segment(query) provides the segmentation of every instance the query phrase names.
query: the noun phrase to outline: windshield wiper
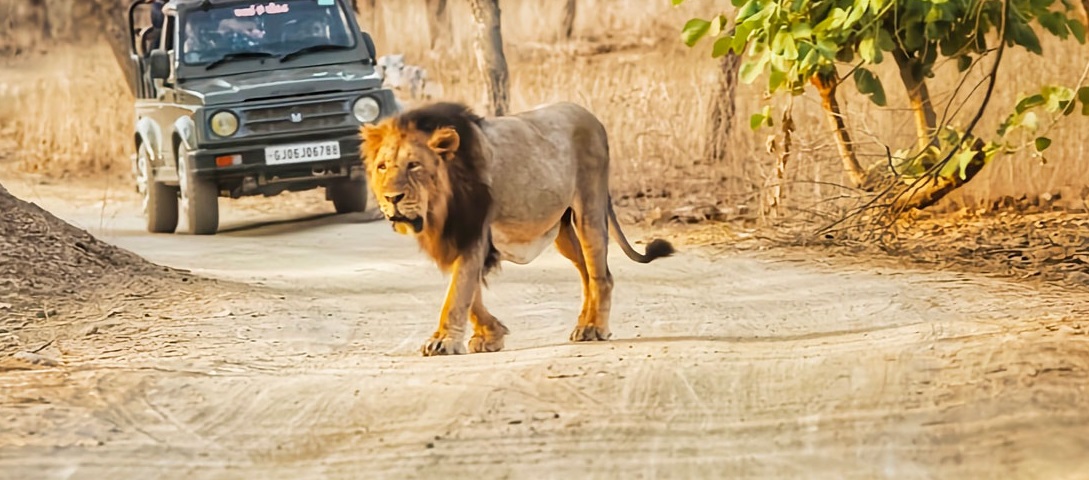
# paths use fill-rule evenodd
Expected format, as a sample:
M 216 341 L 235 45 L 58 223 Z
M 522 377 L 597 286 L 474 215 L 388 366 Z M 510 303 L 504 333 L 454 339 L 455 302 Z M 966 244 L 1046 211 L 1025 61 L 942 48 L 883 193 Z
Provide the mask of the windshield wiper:
M 320 44 L 316 45 L 311 45 L 286 54 L 279 58 L 281 63 L 291 59 L 295 58 L 304 54 L 322 51 L 351 49 L 351 47 L 333 44 Z
M 215 67 L 232 60 L 244 58 L 266 58 L 276 56 L 271 53 L 262 51 L 245 51 L 241 52 L 235 52 L 229 53 L 210 63 L 205 68 L 206 70 L 210 70 Z

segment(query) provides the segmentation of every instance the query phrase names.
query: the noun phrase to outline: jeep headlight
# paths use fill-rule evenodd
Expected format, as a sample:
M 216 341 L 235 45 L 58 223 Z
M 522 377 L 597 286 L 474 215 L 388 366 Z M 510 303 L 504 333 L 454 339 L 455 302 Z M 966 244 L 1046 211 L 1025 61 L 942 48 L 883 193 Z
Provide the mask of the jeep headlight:
M 381 112 L 379 103 L 372 97 L 365 96 L 358 99 L 353 106 L 353 113 L 357 120 L 363 123 L 372 122 L 378 118 Z
M 221 137 L 229 137 L 237 132 L 239 124 L 238 117 L 233 113 L 229 111 L 221 111 L 216 113 L 210 118 L 209 125 L 213 133 Z

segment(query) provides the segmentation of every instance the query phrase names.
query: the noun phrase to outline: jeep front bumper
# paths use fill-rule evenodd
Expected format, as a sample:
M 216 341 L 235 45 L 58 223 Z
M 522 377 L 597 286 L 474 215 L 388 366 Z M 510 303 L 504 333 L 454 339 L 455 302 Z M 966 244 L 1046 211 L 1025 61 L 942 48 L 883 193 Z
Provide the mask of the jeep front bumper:
M 243 145 L 233 147 L 219 146 L 213 149 L 198 149 L 189 152 L 190 165 L 194 165 L 193 175 L 201 178 L 214 179 L 220 190 L 235 198 L 255 194 L 273 195 L 286 190 L 291 191 L 303 190 L 325 185 L 337 181 L 364 179 L 364 167 L 360 155 L 360 142 L 357 129 L 349 132 L 338 132 L 334 135 L 324 134 L 283 137 L 276 139 L 274 143 Z M 290 163 L 270 164 L 265 159 L 266 146 L 313 143 L 335 141 L 339 144 L 339 158 Z M 229 165 L 217 166 L 217 158 L 234 157 L 236 161 Z

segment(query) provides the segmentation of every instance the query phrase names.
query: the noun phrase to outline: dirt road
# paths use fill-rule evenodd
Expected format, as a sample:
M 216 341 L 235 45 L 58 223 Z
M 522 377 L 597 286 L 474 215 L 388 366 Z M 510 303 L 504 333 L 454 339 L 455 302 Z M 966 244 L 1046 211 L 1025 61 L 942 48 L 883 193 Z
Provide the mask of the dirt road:
M 0 371 L 0 478 L 834 478 L 1089 478 L 1089 302 L 1084 294 L 968 275 L 882 268 L 858 260 L 821 258 L 811 253 L 741 255 L 685 247 L 677 256 L 647 265 L 633 264 L 614 248 L 610 256 L 616 280 L 612 342 L 574 345 L 565 341 L 580 307 L 577 274 L 553 249 L 529 266 L 505 265 L 485 295 L 490 307 L 512 330 L 505 352 L 423 359 L 417 349 L 434 328 L 446 281 L 407 238 L 396 236 L 386 224 L 358 217 L 323 215 L 332 207 L 313 203 L 256 202 L 264 211 L 227 208 L 224 233 L 213 237 L 144 234 L 132 194 L 71 191 L 4 180 L 10 191 L 157 263 L 246 284 L 168 292 L 140 292 L 124 305 L 98 304 L 22 334 L 52 341 L 43 351 L 61 364 Z

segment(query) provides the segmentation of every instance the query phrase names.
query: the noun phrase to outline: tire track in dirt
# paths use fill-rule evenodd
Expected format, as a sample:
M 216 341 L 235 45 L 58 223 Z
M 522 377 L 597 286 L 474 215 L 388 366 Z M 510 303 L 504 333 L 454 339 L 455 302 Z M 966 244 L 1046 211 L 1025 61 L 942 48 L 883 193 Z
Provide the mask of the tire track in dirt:
M 320 220 L 266 234 L 262 227 L 205 239 L 136 235 L 131 205 L 123 207 L 103 236 L 164 263 L 219 277 L 264 284 L 260 289 L 218 292 L 206 303 L 165 302 L 170 315 L 142 316 L 156 305 L 135 304 L 102 321 L 109 304 L 38 333 L 56 339 L 61 366 L 0 373 L 0 464 L 0 478 L 15 472 L 19 478 L 179 478 L 202 477 L 293 478 L 413 478 L 423 476 L 510 478 L 796 478 L 1058 478 L 1089 469 L 1087 392 L 1089 365 L 1085 294 L 954 273 L 880 268 L 848 258 L 815 263 L 782 256 L 714 255 L 698 249 L 649 265 L 633 265 L 615 252 L 609 257 L 615 278 L 612 342 L 576 345 L 566 342 L 580 307 L 578 278 L 567 261 L 551 250 L 530 266 L 504 266 L 484 296 L 489 307 L 513 332 L 503 353 L 422 359 L 417 349 L 434 328 L 446 282 L 406 238 L 393 236 L 385 225 Z M 80 335 L 89 324 L 101 326 L 95 335 Z

